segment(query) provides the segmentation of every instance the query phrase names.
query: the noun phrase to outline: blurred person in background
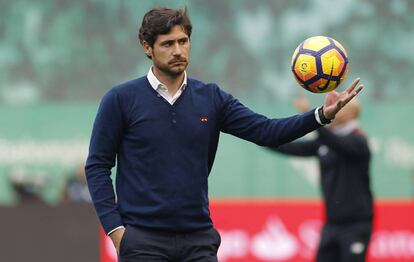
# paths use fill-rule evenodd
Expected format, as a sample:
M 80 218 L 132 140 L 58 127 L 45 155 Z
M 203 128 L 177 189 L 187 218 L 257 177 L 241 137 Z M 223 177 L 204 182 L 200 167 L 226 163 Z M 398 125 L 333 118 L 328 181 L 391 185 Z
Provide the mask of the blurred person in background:
M 29 168 L 20 167 L 16 167 L 9 170 L 8 178 L 13 189 L 17 196 L 17 200 L 19 205 L 23 205 L 46 204 L 41 194 L 42 190 L 45 190 L 45 188 L 50 186 L 50 179 L 46 173 L 40 172 L 34 172 Z
M 72 174 L 66 183 L 65 197 L 67 201 L 71 202 L 80 203 L 91 203 L 92 201 L 87 184 L 85 174 L 85 163 L 81 163 L 76 166 L 76 167 Z
M 274 148 L 275 151 L 294 156 L 309 157 L 316 157 L 319 161 L 321 187 L 326 213 L 326 221 L 323 227 L 317 255 L 317 262 L 361 262 L 365 261 L 368 246 L 372 232 L 373 212 L 373 198 L 370 187 L 370 168 L 371 154 L 367 138 L 359 127 L 358 118 L 360 114 L 360 104 L 357 99 L 353 99 L 336 115 L 331 124 L 317 130 L 317 138 L 313 140 L 296 141 Z M 302 112 L 309 110 L 309 101 L 303 96 L 298 96 L 295 101 L 295 106 Z
M 192 26 L 186 10 L 163 8 L 157 8 L 145 13 L 139 33 L 139 39 L 146 55 L 153 63 L 147 75 L 116 86 L 104 95 L 94 122 L 86 168 L 86 176 L 93 202 L 105 232 L 111 239 L 122 262 L 144 261 L 217 261 L 217 253 L 221 239 L 210 218 L 208 194 L 208 177 L 213 164 L 221 131 L 260 145 L 276 147 L 300 137 L 330 122 L 339 110 L 363 89 L 357 78 L 343 93 L 332 92 L 327 95 L 324 105 L 303 114 L 281 119 L 271 119 L 253 112 L 215 84 L 209 84 L 187 77 L 186 70 L 189 60 Z M 110 175 L 116 161 L 117 167 L 115 193 Z

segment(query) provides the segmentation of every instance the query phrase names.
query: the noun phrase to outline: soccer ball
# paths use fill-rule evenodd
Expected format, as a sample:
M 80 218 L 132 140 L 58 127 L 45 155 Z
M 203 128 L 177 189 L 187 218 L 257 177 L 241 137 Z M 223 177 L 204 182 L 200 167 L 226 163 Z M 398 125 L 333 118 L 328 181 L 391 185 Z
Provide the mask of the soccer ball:
M 329 92 L 337 88 L 341 82 L 345 79 L 348 69 L 349 64 L 346 50 L 343 47 L 339 42 L 329 37 L 323 36 L 315 36 L 307 39 L 298 46 L 294 52 L 291 62 L 291 69 L 296 80 L 302 87 L 313 93 L 324 93 Z

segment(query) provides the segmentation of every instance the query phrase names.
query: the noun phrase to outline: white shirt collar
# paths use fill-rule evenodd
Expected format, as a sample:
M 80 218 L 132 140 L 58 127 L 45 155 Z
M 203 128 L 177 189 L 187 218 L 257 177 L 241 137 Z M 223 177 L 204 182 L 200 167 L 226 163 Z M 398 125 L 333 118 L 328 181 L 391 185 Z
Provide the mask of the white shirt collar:
M 149 70 L 148 75 L 147 73 L 147 78 L 149 82 L 154 90 L 158 90 L 161 87 L 165 87 L 166 89 L 166 85 L 159 81 L 154 74 L 151 67 Z M 180 87 L 179 89 L 180 89 L 184 90 L 187 85 L 187 75 L 185 70 L 184 72 L 184 78 L 183 82 Z

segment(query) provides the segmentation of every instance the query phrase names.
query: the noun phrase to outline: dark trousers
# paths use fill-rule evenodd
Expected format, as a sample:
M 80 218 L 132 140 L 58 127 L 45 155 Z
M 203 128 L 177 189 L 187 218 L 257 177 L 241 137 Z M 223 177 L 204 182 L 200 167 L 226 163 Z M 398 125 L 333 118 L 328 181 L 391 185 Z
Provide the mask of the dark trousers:
M 317 256 L 317 262 L 364 262 L 366 258 L 366 254 L 372 231 L 372 223 L 368 222 L 360 222 L 344 225 L 334 225 L 326 224 L 323 228 Z
M 146 229 L 132 226 L 127 226 L 124 234 L 121 240 L 119 254 L 119 262 L 179 262 L 217 262 L 217 254 L 221 239 L 216 229 L 212 228 L 186 233 L 177 233 Z

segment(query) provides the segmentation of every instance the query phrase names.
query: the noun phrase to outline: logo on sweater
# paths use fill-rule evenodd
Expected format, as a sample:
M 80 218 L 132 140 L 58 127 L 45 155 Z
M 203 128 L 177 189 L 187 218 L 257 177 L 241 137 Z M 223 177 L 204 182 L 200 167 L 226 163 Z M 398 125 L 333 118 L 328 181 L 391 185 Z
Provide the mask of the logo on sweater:
M 204 115 L 200 116 L 200 121 L 203 122 L 207 122 L 208 120 L 208 116 L 207 115 Z

